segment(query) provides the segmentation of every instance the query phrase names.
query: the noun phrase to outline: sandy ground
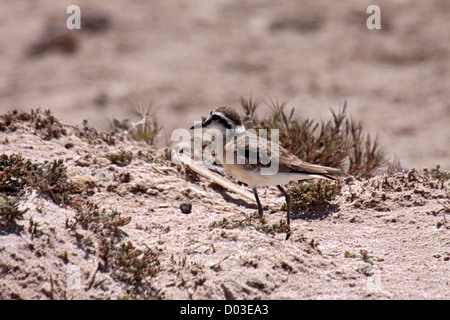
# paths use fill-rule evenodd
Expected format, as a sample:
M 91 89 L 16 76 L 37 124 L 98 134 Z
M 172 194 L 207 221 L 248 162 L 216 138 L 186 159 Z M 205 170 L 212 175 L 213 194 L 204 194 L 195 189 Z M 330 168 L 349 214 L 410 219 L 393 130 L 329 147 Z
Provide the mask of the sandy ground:
M 68 31 L 66 27 L 68 1 L 43 0 L 38 2 L 27 0 L 4 4 L 0 13 L 0 111 L 41 107 L 50 108 L 66 123 L 79 124 L 84 118 L 97 128 L 103 128 L 111 117 L 130 118 L 130 108 L 148 105 L 152 101 L 165 130 L 160 139 L 162 144 L 167 142 L 173 129 L 188 127 L 211 108 L 223 105 L 236 106 L 241 95 L 289 101 L 299 117 L 328 118 L 330 109 L 336 109 L 347 99 L 350 113 L 355 119 L 361 120 L 373 135 L 378 134 L 384 146 L 399 157 L 405 168 L 433 167 L 437 164 L 450 169 L 450 90 L 450 3 L 445 0 L 423 1 L 380 1 L 382 30 L 368 30 L 366 9 L 374 1 L 284 1 L 277 3 L 268 0 L 224 1 L 183 0 L 179 1 L 78 1 L 85 23 L 81 30 Z M 66 34 L 55 45 L 45 34 Z
M 151 249 L 160 263 L 158 272 L 136 284 L 125 280 L 115 268 L 98 257 L 105 235 L 81 227 L 67 228 L 78 214 L 72 206 L 59 206 L 33 190 L 22 205 L 29 209 L 18 223 L 20 232 L 0 232 L 0 299 L 115 299 L 119 298 L 210 299 L 450 299 L 450 241 L 448 215 L 449 185 L 438 188 L 419 178 L 410 182 L 407 173 L 377 176 L 368 181 L 344 180 L 342 195 L 335 200 L 334 210 L 292 220 L 292 237 L 286 242 L 284 233 L 264 233 L 255 218 L 248 227 L 211 228 L 223 221 L 245 221 L 256 213 L 256 205 L 223 190 L 203 178 L 194 179 L 185 168 L 168 163 L 149 163 L 137 157 L 125 167 L 113 166 L 103 155 L 124 148 L 135 153 L 148 151 L 148 146 L 125 139 L 111 146 L 100 139 L 98 145 L 81 135 L 83 118 L 100 132 L 111 118 L 132 118 L 131 109 L 152 103 L 164 128 L 158 143 L 164 146 L 174 128 L 186 128 L 216 105 L 237 106 L 240 95 L 287 100 L 299 117 L 326 118 L 346 100 L 351 117 L 361 121 L 372 135 L 378 134 L 382 145 L 397 156 L 405 169 L 441 166 L 450 170 L 450 2 L 445 0 L 423 1 L 380 1 L 382 30 L 367 30 L 366 25 L 368 1 L 284 1 L 276 4 L 271 0 L 227 1 L 77 1 L 87 22 L 80 30 L 69 31 L 65 28 L 69 1 L 22 1 L 4 3 L 0 12 L 0 114 L 14 109 L 49 108 L 67 125 L 67 134 L 57 139 L 44 140 L 42 134 L 22 124 L 16 131 L 0 131 L 0 153 L 18 153 L 37 161 L 64 159 L 71 183 L 79 186 L 75 197 L 80 201 L 91 201 L 110 214 L 114 209 L 131 220 L 111 242 L 115 246 L 129 241 L 142 250 Z M 270 227 L 283 220 L 282 200 L 276 188 L 265 188 L 260 193 Z M 183 215 L 179 207 L 184 202 L 192 203 L 192 213 Z M 31 223 L 37 222 L 40 233 L 32 232 Z M 268 111 L 263 104 L 261 114 Z
M 258 222 L 255 201 L 248 201 L 169 161 L 150 163 L 138 157 L 140 153 L 146 154 L 149 147 L 121 136 L 114 136 L 115 145 L 109 145 L 96 134 L 79 134 L 87 130 L 64 126 L 66 134 L 57 139 L 43 140 L 45 129 L 35 130 L 30 122 L 20 122 L 13 131 L 0 132 L 0 153 L 18 153 L 37 162 L 62 158 L 67 168 L 72 200 L 70 205 L 58 205 L 35 190 L 30 190 L 20 207 L 29 209 L 13 231 L 4 229 L 0 233 L 0 299 L 116 299 L 120 298 L 185 299 L 450 299 L 450 245 L 450 181 L 440 182 L 415 171 L 391 174 L 384 174 L 362 181 L 349 177 L 342 181 L 342 191 L 329 208 L 310 214 L 297 214 L 291 224 L 291 236 L 288 241 L 284 230 L 276 227 L 285 220 L 285 212 L 281 210 L 284 200 L 275 188 L 261 188 L 259 193 L 266 212 L 267 223 Z M 145 252 L 151 252 L 158 262 L 156 273 L 134 281 L 125 276 L 134 269 L 124 270 L 114 262 L 114 253 L 126 242 Z M 102 225 L 75 223 L 79 217 L 76 204 L 95 203 L 102 215 L 118 214 L 129 222 L 113 234 Z M 111 164 L 104 154 L 121 149 L 130 150 L 136 157 L 126 166 Z M 188 202 L 192 207 L 191 213 L 183 213 L 180 206 Z M 95 212 L 83 205 L 81 212 L 88 217 Z

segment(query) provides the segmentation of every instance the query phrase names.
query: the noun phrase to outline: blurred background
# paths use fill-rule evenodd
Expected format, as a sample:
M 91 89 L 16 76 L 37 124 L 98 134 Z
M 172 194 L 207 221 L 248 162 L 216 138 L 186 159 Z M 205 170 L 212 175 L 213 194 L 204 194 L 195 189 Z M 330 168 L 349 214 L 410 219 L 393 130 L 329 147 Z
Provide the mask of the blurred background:
M 84 118 L 99 130 L 105 129 L 109 119 L 133 119 L 132 108 L 146 107 L 151 103 L 164 130 L 159 138 L 162 143 L 168 142 L 173 129 L 190 126 L 213 108 L 224 105 L 238 107 L 240 96 L 287 101 L 289 109 L 294 106 L 296 116 L 327 120 L 331 115 L 330 109 L 336 110 L 347 100 L 349 115 L 363 122 L 365 128 L 374 136 L 378 134 L 382 146 L 397 156 L 404 167 L 431 168 L 440 163 L 444 169 L 450 169 L 450 0 L 410 1 L 371 1 L 359 0 L 349 1 L 193 0 L 151 1 L 129 0 L 102 1 L 30 0 L 0 1 L 0 114 L 15 109 L 49 108 L 64 122 L 80 126 Z M 381 9 L 381 30 L 370 30 L 366 27 L 367 7 L 376 3 Z M 67 7 L 73 3 L 81 8 L 81 30 L 67 30 Z M 267 112 L 268 108 L 263 104 L 259 112 Z

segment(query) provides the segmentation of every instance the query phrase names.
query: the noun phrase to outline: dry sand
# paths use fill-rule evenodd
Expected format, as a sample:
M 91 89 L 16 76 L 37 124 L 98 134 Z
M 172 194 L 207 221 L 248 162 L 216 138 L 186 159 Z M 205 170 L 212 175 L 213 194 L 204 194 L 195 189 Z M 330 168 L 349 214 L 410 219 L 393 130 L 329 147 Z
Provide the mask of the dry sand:
M 67 169 L 72 201 L 70 205 L 59 206 L 35 190 L 31 190 L 21 207 L 29 209 L 13 231 L 2 230 L 0 234 L 0 299 L 85 299 L 149 298 L 164 299 L 450 299 L 450 243 L 449 201 L 450 181 L 443 183 L 415 171 L 391 174 L 384 174 L 362 181 L 349 177 L 342 181 L 342 193 L 332 203 L 331 209 L 317 211 L 313 214 L 299 214 L 291 223 L 292 236 L 287 240 L 283 231 L 275 227 L 286 218 L 281 209 L 284 199 L 275 188 L 261 188 L 259 193 L 266 210 L 267 223 L 258 222 L 256 204 L 220 188 L 182 166 L 166 161 L 151 164 L 136 155 L 147 153 L 148 146 L 128 139 L 123 134 L 104 140 L 92 131 L 62 125 L 66 134 L 57 139 L 44 140 L 46 129 L 34 130 L 34 123 L 20 122 L 13 131 L 0 132 L 0 153 L 17 153 L 36 161 L 63 159 Z M 156 274 L 145 276 L 137 281 L 130 280 L 131 266 L 128 273 L 115 263 L 114 254 L 121 245 L 130 242 L 134 247 L 149 253 L 159 261 Z M 75 223 L 80 217 L 75 204 L 83 204 L 81 212 L 88 217 L 94 215 L 87 202 L 96 204 L 104 216 L 114 213 L 129 222 L 113 234 L 103 225 Z M 126 167 L 111 164 L 104 155 L 122 149 L 130 150 L 136 156 Z M 180 207 L 184 202 L 192 205 L 191 213 L 183 213 Z

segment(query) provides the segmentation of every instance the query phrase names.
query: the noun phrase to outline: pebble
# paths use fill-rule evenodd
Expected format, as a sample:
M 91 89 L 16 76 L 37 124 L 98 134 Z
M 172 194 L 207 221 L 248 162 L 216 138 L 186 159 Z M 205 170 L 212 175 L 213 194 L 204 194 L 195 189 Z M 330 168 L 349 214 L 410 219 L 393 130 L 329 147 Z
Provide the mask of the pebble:
M 191 213 L 192 208 L 192 204 L 190 203 L 182 203 L 180 206 L 180 208 L 182 212 L 182 213 L 187 214 Z

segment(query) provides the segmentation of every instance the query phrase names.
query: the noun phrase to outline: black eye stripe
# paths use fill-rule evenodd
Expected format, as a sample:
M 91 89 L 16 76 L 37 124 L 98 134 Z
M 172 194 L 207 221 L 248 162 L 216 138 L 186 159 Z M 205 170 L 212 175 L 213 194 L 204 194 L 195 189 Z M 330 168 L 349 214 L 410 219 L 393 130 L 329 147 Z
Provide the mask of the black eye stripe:
M 225 128 L 230 129 L 232 128 L 232 126 L 227 120 L 216 114 L 215 114 L 207 121 L 206 121 L 205 125 L 209 125 L 212 121 L 215 121 L 221 123 Z
M 228 123 L 225 119 L 221 118 L 219 118 L 219 122 L 224 125 L 227 129 L 231 129 L 232 128 L 231 124 Z

